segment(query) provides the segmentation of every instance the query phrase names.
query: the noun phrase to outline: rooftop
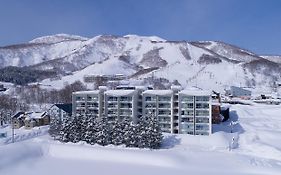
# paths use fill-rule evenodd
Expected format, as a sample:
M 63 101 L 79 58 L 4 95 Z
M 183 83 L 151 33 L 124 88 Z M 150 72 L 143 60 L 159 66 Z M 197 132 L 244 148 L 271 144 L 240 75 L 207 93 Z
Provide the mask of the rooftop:
M 82 95 L 83 94 L 99 94 L 100 92 L 100 90 L 94 90 L 90 91 L 80 91 L 74 92 L 72 93 L 77 95 L 80 94 Z
M 211 96 L 212 92 L 211 94 L 211 91 L 201 90 L 183 90 L 178 93 L 180 94 L 194 96 Z
M 163 96 L 168 95 L 172 95 L 173 93 L 173 91 L 171 90 L 147 90 L 145 91 L 141 94 L 154 95 L 165 95 Z
M 57 104 L 53 105 L 64 111 L 67 113 L 71 113 L 72 111 L 72 104 L 70 103 L 66 103 L 68 104 Z
M 105 92 L 106 95 L 111 96 L 118 96 L 116 97 L 121 96 L 129 96 L 134 94 L 138 91 L 134 90 L 109 90 Z

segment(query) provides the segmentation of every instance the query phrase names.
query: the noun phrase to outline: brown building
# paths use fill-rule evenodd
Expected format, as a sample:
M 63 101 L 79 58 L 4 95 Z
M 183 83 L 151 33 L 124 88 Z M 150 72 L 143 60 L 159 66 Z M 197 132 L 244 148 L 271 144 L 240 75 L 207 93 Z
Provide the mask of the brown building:
M 221 113 L 220 104 L 212 104 L 212 122 L 213 124 L 217 124 L 221 123 L 222 119 L 221 118 L 220 111 Z
M 34 127 L 39 126 L 48 125 L 50 122 L 50 117 L 48 116 L 46 112 L 18 112 L 18 113 L 14 115 L 12 119 L 13 126 L 16 130 L 17 129 L 24 126 L 26 129 L 30 129 Z

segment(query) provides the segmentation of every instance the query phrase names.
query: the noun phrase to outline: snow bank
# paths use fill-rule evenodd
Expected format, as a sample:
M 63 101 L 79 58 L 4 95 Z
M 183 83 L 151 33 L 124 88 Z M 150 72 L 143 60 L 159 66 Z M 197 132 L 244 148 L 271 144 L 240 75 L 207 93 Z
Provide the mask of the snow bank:
M 180 165 L 183 158 L 180 156 L 167 156 L 166 152 L 164 156 L 161 151 L 144 150 L 138 149 L 125 149 L 123 148 L 119 149 L 115 147 L 113 148 L 97 146 L 91 147 L 93 146 L 85 146 L 70 144 L 58 144 L 56 145 L 54 144 L 49 146 L 49 156 L 57 158 L 65 159 L 84 160 L 101 161 L 130 164 L 145 165 L 165 167 L 174 167 Z
M 36 127 L 31 130 L 21 129 L 15 129 L 15 131 L 14 142 L 18 142 L 30 139 L 47 134 L 49 126 L 42 126 L 40 127 Z M 9 137 L 0 139 L 0 145 L 3 145 L 13 143 L 11 129 L 8 128 L 9 130 L 6 129 L 4 130 L 8 132 L 8 136 Z
M 43 156 L 43 151 L 41 145 L 36 144 L 32 143 L 17 143 L 7 146 L 0 146 L 0 170 L 8 167 L 13 166 L 28 159 L 34 158 L 38 158 L 42 156 Z
M 199 136 L 180 134 L 176 135 L 170 134 L 165 134 L 165 135 L 162 146 L 164 149 L 167 148 L 172 148 L 174 147 L 180 149 L 196 150 L 213 151 L 225 151 L 231 149 L 233 149 L 237 147 L 238 135 L 238 133 L 233 133 L 218 132 L 214 133 L 209 136 Z M 234 143 L 232 140 L 234 137 Z

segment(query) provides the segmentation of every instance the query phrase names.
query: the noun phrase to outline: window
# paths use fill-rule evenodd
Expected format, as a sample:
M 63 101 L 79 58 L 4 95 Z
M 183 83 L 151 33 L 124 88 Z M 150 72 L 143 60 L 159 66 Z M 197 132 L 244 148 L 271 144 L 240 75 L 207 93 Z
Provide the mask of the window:
M 160 103 L 159 106 L 159 108 L 170 108 L 172 106 L 170 104 L 166 104 Z
M 117 103 L 109 103 L 108 106 L 108 108 L 117 108 Z
M 108 97 L 108 101 L 117 101 L 117 97 Z
M 108 110 L 108 114 L 113 114 L 117 115 L 117 110 Z
M 205 102 L 209 101 L 209 96 L 197 96 L 196 99 L 196 101 L 207 101 Z
M 98 100 L 98 97 L 94 96 L 88 96 L 87 99 L 87 101 L 94 101 Z
M 146 98 L 145 96 L 145 101 L 156 101 L 156 97 L 152 96 L 154 97 L 148 96 Z
M 183 105 L 182 103 L 182 108 L 186 108 L 193 109 L 193 103 L 184 103 Z
M 171 111 L 169 110 L 159 110 L 158 115 L 171 115 Z
M 87 103 L 87 106 L 90 107 L 98 107 L 98 103 Z
M 193 110 L 183 110 L 182 112 L 181 110 L 181 115 L 185 115 L 192 116 L 194 115 Z
M 132 97 L 121 97 L 121 99 L 119 100 L 124 101 L 132 101 Z
M 193 101 L 193 96 L 184 96 L 180 99 L 185 102 L 189 102 Z
M 81 104 L 77 104 L 77 107 L 85 107 L 85 103 L 79 103 Z
M 162 101 L 171 101 L 171 97 L 163 97 L 161 96 L 157 98 L 159 99 L 157 100 Z
M 84 98 L 80 96 L 76 96 L 76 101 L 84 101 L 85 99 Z
M 196 116 L 209 116 L 209 111 L 203 110 L 196 110 Z
M 145 107 L 146 108 L 156 108 L 156 104 L 154 103 L 148 103 L 150 104 L 146 104 Z
M 132 115 L 132 111 L 130 110 L 126 110 L 122 109 L 124 110 L 120 110 L 120 115 L 128 115 L 126 116 Z
M 209 118 L 200 117 L 196 117 L 196 123 L 209 123 Z
M 181 122 L 188 122 L 193 123 L 194 119 L 193 117 L 187 117 L 185 118 L 181 118 Z
M 122 108 L 132 108 L 132 104 L 130 103 L 121 103 L 120 106 Z
M 181 129 L 184 130 L 193 130 L 194 128 L 193 124 L 181 124 Z
M 209 126 L 207 125 L 196 125 L 195 129 L 198 130 L 209 130 Z
M 196 109 L 208 109 L 209 108 L 209 104 L 207 103 L 196 103 Z

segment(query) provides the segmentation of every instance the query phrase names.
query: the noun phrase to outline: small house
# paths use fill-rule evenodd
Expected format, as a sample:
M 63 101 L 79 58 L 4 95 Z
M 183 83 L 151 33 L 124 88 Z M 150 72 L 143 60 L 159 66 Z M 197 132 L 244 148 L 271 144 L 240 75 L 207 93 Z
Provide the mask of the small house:
M 49 119 L 50 121 L 48 114 L 47 116 L 47 112 L 32 112 L 28 113 L 25 113 L 24 117 L 24 121 L 25 127 L 26 129 L 30 129 L 34 127 L 39 126 L 48 125 L 49 123 Z
M 21 112 L 23 111 L 17 113 L 13 116 L 12 117 L 12 122 L 13 128 L 17 129 L 23 126 L 24 126 L 24 116 L 25 112 Z
M 226 90 L 226 95 L 234 97 L 237 97 L 245 99 L 249 99 L 251 96 L 251 91 L 244 89 L 240 87 L 232 86 L 231 85 L 229 90 Z
M 68 104 L 55 104 L 50 107 L 47 112 L 47 115 L 49 116 L 49 120 L 51 118 L 57 118 L 61 120 L 62 121 L 66 119 L 67 117 L 72 115 L 72 104 L 70 103 L 66 103 Z

